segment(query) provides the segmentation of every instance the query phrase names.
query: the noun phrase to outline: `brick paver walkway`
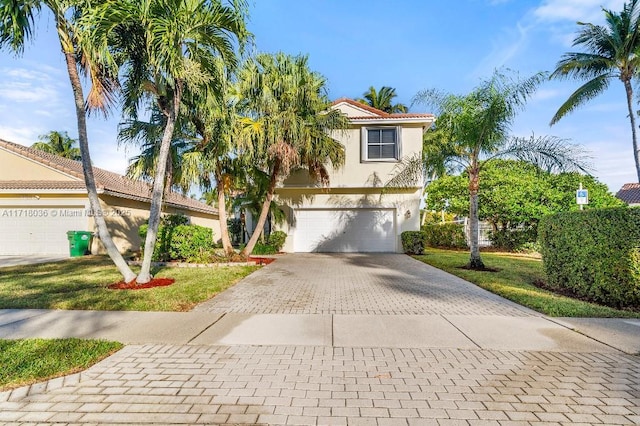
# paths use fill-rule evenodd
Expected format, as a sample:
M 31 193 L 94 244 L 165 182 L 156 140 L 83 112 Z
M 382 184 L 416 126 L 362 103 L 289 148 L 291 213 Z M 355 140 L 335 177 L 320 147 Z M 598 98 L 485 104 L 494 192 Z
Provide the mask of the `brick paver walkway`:
M 222 294 L 199 306 L 194 310 L 218 312 L 321 314 L 440 315 L 485 315 L 522 316 L 531 315 L 529 311 L 481 289 L 463 280 L 417 261 L 405 255 L 375 254 L 297 254 L 282 257 L 268 267 L 256 272 Z
M 611 354 L 574 354 L 472 350 L 366 349 L 319 347 L 282 347 L 131 346 L 78 376 L 72 377 L 66 386 L 40 393 L 25 396 L 25 389 L 1 395 L 0 423 L 5 424 L 52 424 L 214 424 L 385 425 L 499 425 L 640 424 L 640 364 L 635 357 Z
M 208 424 L 335 425 L 469 425 L 486 426 L 619 425 L 640 424 L 640 358 L 616 352 L 580 353 L 470 349 L 404 349 L 320 346 L 270 346 L 132 345 L 82 373 L 0 394 L 0 425 Z M 465 282 L 401 255 L 313 255 L 305 256 L 286 256 L 198 308 L 202 311 L 259 313 L 476 315 L 523 317 L 533 313 Z

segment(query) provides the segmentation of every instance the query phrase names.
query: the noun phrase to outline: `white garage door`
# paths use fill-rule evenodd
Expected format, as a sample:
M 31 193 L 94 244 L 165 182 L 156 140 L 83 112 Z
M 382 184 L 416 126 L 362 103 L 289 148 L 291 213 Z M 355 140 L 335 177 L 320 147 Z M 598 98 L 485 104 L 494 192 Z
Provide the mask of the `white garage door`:
M 56 254 L 61 255 L 69 254 L 69 248 L 66 231 L 87 230 L 88 220 L 83 207 L 67 206 L 62 207 L 52 206 L 39 207 L 35 208 L 31 206 L 1 206 L 0 211 L 0 255 Z
M 396 238 L 395 209 L 301 209 L 296 211 L 295 218 L 294 251 L 299 252 L 396 252 Z

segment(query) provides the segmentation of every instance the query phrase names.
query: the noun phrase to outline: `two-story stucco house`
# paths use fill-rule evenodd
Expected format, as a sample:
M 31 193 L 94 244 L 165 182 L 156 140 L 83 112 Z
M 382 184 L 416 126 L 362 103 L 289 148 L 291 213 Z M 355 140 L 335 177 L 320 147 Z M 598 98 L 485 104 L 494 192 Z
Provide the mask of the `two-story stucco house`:
M 342 98 L 334 102 L 332 107 L 341 110 L 350 120 L 350 129 L 332 135 L 345 146 L 345 165 L 338 170 L 329 168 L 330 178 L 329 187 L 322 187 L 309 179 L 305 171 L 295 173 L 281 183 L 276 190 L 277 202 L 282 206 L 287 218 L 285 224 L 279 227 L 288 235 L 283 251 L 289 252 L 402 252 L 400 236 L 402 232 L 420 229 L 419 216 L 422 182 L 417 182 L 412 188 L 384 188 L 385 183 L 397 172 L 397 166 L 403 158 L 422 154 L 423 132 L 436 120 L 432 114 L 390 114 L 349 99 Z

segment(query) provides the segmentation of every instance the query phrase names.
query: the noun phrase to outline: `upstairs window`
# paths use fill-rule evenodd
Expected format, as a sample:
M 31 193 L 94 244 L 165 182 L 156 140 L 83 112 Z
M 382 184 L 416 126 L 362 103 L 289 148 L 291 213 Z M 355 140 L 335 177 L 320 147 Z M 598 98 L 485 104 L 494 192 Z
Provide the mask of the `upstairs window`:
M 363 161 L 394 161 L 398 160 L 400 156 L 399 143 L 399 129 L 396 127 L 381 127 L 377 128 L 367 128 L 363 129 Z

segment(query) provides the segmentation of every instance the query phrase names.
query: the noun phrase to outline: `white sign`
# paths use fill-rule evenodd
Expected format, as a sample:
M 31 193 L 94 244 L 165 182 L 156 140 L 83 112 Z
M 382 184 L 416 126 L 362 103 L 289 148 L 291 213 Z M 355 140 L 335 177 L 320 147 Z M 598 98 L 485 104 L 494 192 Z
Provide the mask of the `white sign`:
M 579 205 L 584 205 L 588 204 L 588 190 L 584 189 L 580 189 L 576 191 L 576 203 Z

